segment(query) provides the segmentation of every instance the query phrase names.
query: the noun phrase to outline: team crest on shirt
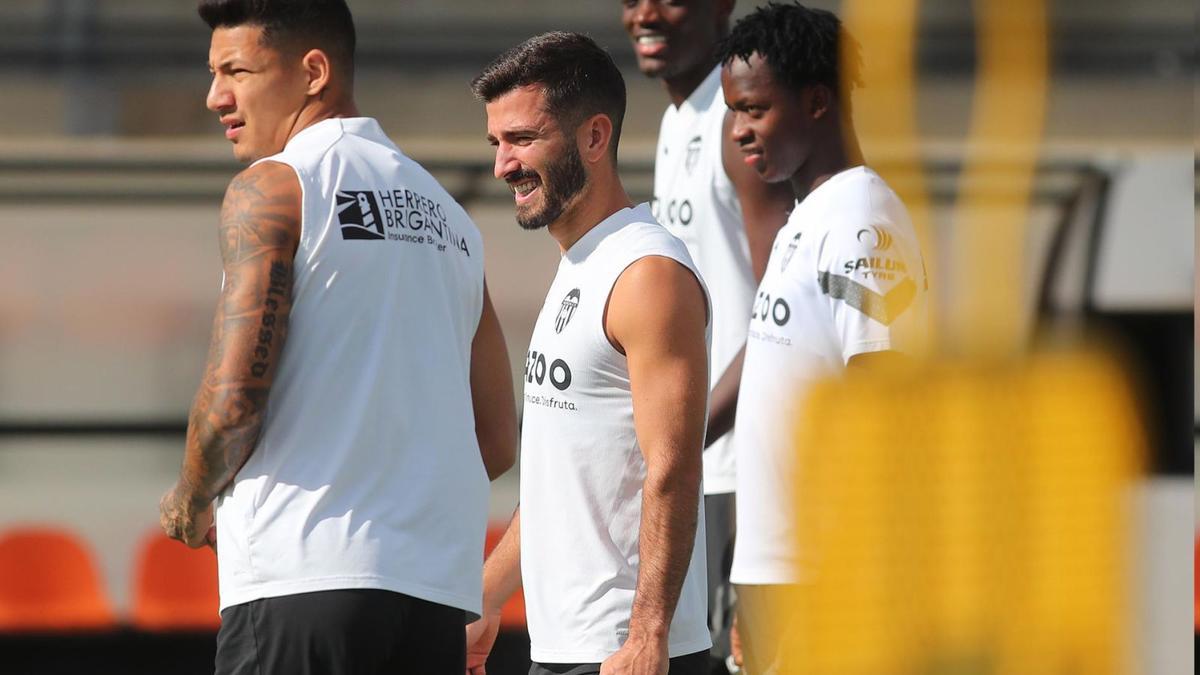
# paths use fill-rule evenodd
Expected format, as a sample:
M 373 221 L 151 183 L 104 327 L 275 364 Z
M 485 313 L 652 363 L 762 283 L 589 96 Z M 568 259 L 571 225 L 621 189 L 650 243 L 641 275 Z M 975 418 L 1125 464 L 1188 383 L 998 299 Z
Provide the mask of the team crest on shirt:
M 565 328 L 571 319 L 580 302 L 580 290 L 577 288 L 571 290 L 564 298 L 556 318 L 555 323 L 556 333 L 561 333 Z
M 701 156 L 702 141 L 702 137 L 697 135 L 688 142 L 685 160 L 685 168 L 687 173 L 691 175 L 698 164 Z
M 781 262 L 781 271 L 785 271 L 793 256 L 797 248 L 803 232 L 798 232 L 788 244 Z

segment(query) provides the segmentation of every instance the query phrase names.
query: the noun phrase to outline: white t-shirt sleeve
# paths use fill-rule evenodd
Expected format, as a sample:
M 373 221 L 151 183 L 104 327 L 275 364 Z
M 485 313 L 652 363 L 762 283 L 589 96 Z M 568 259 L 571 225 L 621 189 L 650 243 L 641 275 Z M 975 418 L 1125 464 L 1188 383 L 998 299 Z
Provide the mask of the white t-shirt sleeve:
M 917 279 L 921 269 L 920 260 L 909 260 L 899 234 L 891 224 L 870 225 L 837 227 L 828 232 L 818 255 L 817 273 L 820 290 L 832 313 L 835 333 L 840 342 L 843 362 L 857 354 L 893 349 L 895 322 L 914 307 L 918 292 Z

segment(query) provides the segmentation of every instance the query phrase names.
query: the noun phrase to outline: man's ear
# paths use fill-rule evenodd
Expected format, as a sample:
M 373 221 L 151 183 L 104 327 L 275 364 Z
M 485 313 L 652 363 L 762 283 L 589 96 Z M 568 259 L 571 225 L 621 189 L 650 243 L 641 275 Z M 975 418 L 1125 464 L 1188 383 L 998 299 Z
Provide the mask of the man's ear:
M 810 87 L 808 99 L 809 103 L 807 112 L 812 120 L 819 120 L 829 113 L 833 104 L 833 93 L 825 84 L 817 84 Z
M 613 125 L 611 120 L 606 114 L 598 113 L 583 121 L 577 131 L 577 143 L 581 157 L 588 163 L 594 163 L 606 157 L 613 140 Z
M 307 79 L 306 94 L 310 96 L 317 96 L 322 94 L 330 85 L 332 74 L 332 66 L 328 56 L 322 49 L 311 49 L 302 58 L 301 65 Z

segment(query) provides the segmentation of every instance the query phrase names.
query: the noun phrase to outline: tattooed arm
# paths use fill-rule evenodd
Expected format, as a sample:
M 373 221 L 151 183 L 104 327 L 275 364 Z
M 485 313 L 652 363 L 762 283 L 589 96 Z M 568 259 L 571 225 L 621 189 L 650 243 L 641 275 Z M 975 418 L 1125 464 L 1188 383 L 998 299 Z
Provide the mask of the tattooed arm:
M 190 413 L 183 464 L 178 482 L 160 502 L 160 521 L 167 534 L 194 547 L 205 544 L 212 521 L 212 501 L 223 491 L 254 450 L 263 422 L 267 399 L 286 336 L 291 307 L 293 263 L 300 233 L 301 189 L 292 168 L 268 161 L 249 168 L 233 179 L 226 193 L 221 211 L 220 242 L 225 277 L 215 316 L 205 372 Z

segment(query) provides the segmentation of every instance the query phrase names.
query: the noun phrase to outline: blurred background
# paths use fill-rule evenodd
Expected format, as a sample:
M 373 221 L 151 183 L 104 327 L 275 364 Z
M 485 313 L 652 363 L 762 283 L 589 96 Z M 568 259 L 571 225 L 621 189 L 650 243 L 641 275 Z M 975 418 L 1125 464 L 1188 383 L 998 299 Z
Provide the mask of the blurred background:
M 99 620 L 38 626 L 0 619 L 0 649 L 20 673 L 78 672 L 80 662 L 99 672 L 211 672 L 212 628 L 203 597 L 178 600 L 196 611 L 156 605 L 155 556 L 154 544 L 158 497 L 172 484 L 180 463 L 186 413 L 201 373 L 220 276 L 215 226 L 223 188 L 238 169 L 214 115 L 206 110 L 208 32 L 187 0 L 6 0 L 0 3 L 0 329 L 0 550 L 8 532 L 62 530 L 81 543 L 95 574 Z M 1137 484 L 1138 523 L 1132 544 L 1136 672 L 1154 675 L 1192 674 L 1194 498 L 1193 475 L 1199 411 L 1194 402 L 1195 111 L 1195 7 L 1178 0 L 1049 0 L 1050 69 L 1043 131 L 1027 220 L 1020 228 L 1022 260 L 991 281 L 1021 289 L 1021 331 L 1030 344 L 1064 335 L 1102 334 L 1122 347 L 1132 365 L 1151 447 L 1147 475 Z M 559 255 L 552 239 L 517 228 L 507 187 L 493 177 L 483 109 L 469 94 L 468 82 L 495 54 L 538 32 L 559 28 L 587 32 L 610 50 L 628 79 L 629 99 L 621 156 L 626 185 L 636 200 L 649 199 L 655 138 L 666 98 L 660 84 L 639 74 L 620 22 L 618 1 L 350 0 L 359 32 L 356 96 L 362 113 L 376 118 L 405 152 L 431 170 L 466 207 L 484 232 L 490 288 L 506 334 L 517 391 L 524 350 Z M 972 261 L 953 260 L 957 182 L 964 165 L 978 61 L 973 3 L 937 0 L 920 3 L 915 62 L 918 156 L 929 198 L 928 223 L 936 295 L 944 307 L 955 307 Z M 516 503 L 516 469 L 494 484 L 491 518 L 502 528 Z M 0 562 L 0 594 L 20 591 L 36 558 L 10 553 L 11 563 Z M 513 613 L 499 656 L 517 663 L 528 657 L 519 612 Z M 888 162 L 891 148 L 864 143 L 868 162 Z M 840 11 L 840 2 L 814 1 L 812 5 Z M 742 1 L 736 17 L 762 3 Z

